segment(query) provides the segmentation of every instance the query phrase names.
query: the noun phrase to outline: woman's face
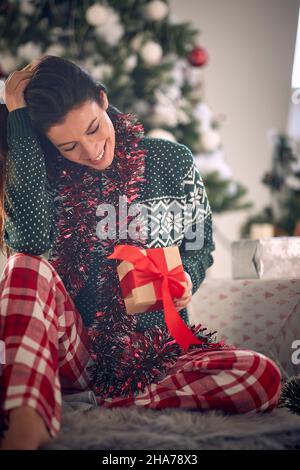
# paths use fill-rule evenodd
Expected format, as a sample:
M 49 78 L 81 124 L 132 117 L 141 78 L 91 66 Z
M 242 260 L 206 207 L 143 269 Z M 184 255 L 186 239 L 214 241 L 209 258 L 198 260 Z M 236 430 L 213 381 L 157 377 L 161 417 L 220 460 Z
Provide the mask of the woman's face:
M 101 89 L 100 94 L 104 103 L 102 108 L 94 101 L 87 101 L 79 108 L 68 113 L 63 124 L 52 126 L 46 134 L 48 138 L 59 151 L 61 155 L 72 162 L 87 166 L 97 170 L 102 171 L 108 167 L 113 161 L 115 148 L 115 133 L 113 125 L 106 111 L 108 107 L 108 100 L 106 95 Z

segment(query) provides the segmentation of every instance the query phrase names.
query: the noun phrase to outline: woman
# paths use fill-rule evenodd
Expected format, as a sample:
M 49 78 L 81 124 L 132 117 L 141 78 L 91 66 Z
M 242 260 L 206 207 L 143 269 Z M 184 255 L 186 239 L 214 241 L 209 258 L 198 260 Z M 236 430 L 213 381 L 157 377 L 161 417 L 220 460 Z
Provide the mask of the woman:
M 1 280 L 1 338 L 6 343 L 6 363 L 2 369 L 1 404 L 3 412 L 3 449 L 28 448 L 34 449 L 56 435 L 60 428 L 62 394 L 91 389 L 95 392 L 99 406 L 108 407 L 137 405 L 155 409 L 178 407 L 203 410 L 214 408 L 236 413 L 271 410 L 277 405 L 280 391 L 280 372 L 275 363 L 261 354 L 216 342 L 212 333 L 205 334 L 203 329 L 189 325 L 186 307 L 203 280 L 207 268 L 212 265 L 213 241 L 211 211 L 202 179 L 195 167 L 192 154 L 183 144 L 143 136 L 143 128 L 134 115 L 122 113 L 109 103 L 105 87 L 95 81 L 83 70 L 71 62 L 54 56 L 45 56 L 28 69 L 12 73 L 5 84 L 4 103 L 1 107 L 2 206 L 3 232 L 2 237 L 9 255 Z M 186 291 L 180 299 L 174 299 L 179 314 L 201 340 L 201 344 L 184 353 L 167 332 L 163 312 L 150 312 L 130 316 L 126 314 L 116 271 L 116 261 L 106 258 L 120 242 L 146 248 L 178 245 L 187 281 Z M 141 217 L 134 220 L 133 214 L 120 215 L 126 204 L 137 204 Z M 193 228 L 202 236 L 202 243 L 190 244 L 190 234 Z M 128 223 L 136 221 L 136 236 L 128 238 Z M 114 208 L 111 219 L 102 217 Z M 169 215 L 175 207 L 176 213 L 173 218 Z M 189 218 L 183 217 L 189 208 Z

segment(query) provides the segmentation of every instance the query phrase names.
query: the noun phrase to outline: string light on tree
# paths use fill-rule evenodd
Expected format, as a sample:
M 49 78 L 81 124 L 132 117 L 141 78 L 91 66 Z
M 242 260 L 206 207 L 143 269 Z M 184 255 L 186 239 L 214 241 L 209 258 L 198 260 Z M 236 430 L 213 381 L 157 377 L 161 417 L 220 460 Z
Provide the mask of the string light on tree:
M 154 0 L 149 3 L 149 4 L 145 6 L 144 11 L 144 16 L 147 20 L 156 21 L 160 21 L 164 19 L 167 15 L 169 11 L 169 7 L 166 3 L 159 0 Z
M 216 150 L 221 144 L 221 140 L 219 132 L 213 129 L 211 129 L 202 134 L 201 139 L 201 143 L 204 151 L 207 152 L 211 152 Z
M 163 54 L 161 46 L 157 42 L 153 41 L 148 41 L 142 46 L 140 51 L 140 55 L 146 65 L 157 65 L 160 63 Z
M 86 14 L 85 16 L 88 23 L 93 26 L 100 26 L 104 24 L 107 20 L 109 15 L 109 11 L 107 7 L 97 4 L 95 4 L 91 6 L 86 10 Z

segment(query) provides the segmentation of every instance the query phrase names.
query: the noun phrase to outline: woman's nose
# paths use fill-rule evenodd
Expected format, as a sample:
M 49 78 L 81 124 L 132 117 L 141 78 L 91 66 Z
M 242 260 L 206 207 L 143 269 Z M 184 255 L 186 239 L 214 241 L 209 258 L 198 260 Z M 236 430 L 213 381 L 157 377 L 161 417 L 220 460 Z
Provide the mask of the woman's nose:
M 89 160 L 93 161 L 96 159 L 100 152 L 100 148 L 99 145 L 89 145 L 87 144 L 83 146 L 83 151 L 82 158 L 86 159 L 84 160 Z

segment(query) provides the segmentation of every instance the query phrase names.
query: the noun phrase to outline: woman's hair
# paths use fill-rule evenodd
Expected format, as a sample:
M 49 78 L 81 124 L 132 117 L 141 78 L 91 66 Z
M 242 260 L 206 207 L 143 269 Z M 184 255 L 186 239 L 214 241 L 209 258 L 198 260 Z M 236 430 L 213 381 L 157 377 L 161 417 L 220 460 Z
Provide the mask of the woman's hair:
M 45 158 L 47 177 L 51 179 L 55 179 L 58 166 L 56 156 L 60 153 L 45 135 L 51 126 L 62 123 L 69 111 L 77 108 L 87 101 L 95 101 L 103 108 L 103 101 L 99 93 L 101 89 L 107 93 L 106 87 L 97 81 L 82 68 L 69 60 L 50 55 L 44 55 L 36 66 L 31 79 L 24 92 L 24 96 L 31 121 L 42 148 Z M 0 249 L 3 253 L 6 247 L 6 255 L 10 256 L 11 250 L 4 242 L 4 232 L 7 215 L 4 205 L 6 198 L 6 185 L 9 179 L 9 168 L 6 164 L 9 149 L 7 139 L 7 121 L 9 112 L 5 105 L 1 103 L 0 108 Z M 115 106 L 109 105 L 107 112 L 112 120 L 115 114 L 121 113 Z

